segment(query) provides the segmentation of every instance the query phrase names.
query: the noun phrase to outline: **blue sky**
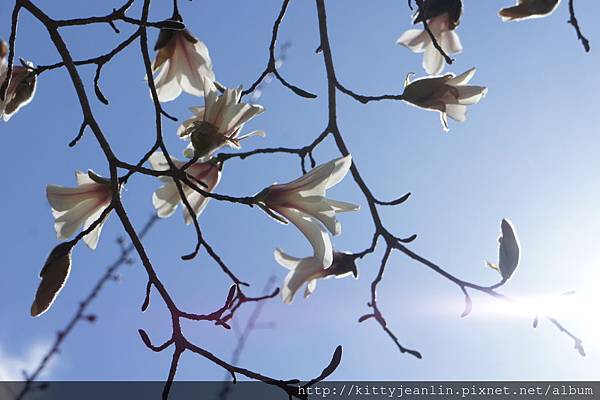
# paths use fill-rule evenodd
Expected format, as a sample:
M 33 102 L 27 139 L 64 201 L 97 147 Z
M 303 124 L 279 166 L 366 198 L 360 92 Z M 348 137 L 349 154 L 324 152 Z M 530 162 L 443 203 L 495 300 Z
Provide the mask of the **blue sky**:
M 523 250 L 520 268 L 501 292 L 548 309 L 583 340 L 589 356 L 582 358 L 573 349 L 572 341 L 544 320 L 533 330 L 533 315 L 476 294 L 472 314 L 462 320 L 463 296 L 456 286 L 400 254 L 394 253 L 379 292 L 379 302 L 389 324 L 405 345 L 423 352 L 422 361 L 399 354 L 377 324 L 356 322 L 368 309 L 370 283 L 376 273 L 382 250 L 359 262 L 360 278 L 321 281 L 312 297 L 286 306 L 278 298 L 266 303 L 262 320 L 276 327 L 254 332 L 239 365 L 278 377 L 310 378 L 319 373 L 338 344 L 344 345 L 344 359 L 332 379 L 475 379 L 598 379 L 600 356 L 598 304 L 600 222 L 598 208 L 600 201 L 600 117 L 597 106 L 600 28 L 592 16 L 599 11 L 593 2 L 576 1 L 580 24 L 592 42 L 592 52 L 586 55 L 569 24 L 566 3 L 547 19 L 502 24 L 496 13 L 507 1 L 466 1 L 464 17 L 458 31 L 465 50 L 447 70 L 459 73 L 473 66 L 478 67 L 473 83 L 490 87 L 487 97 L 471 108 L 465 124 L 451 122 L 450 133 L 443 133 L 437 116 L 394 101 L 362 105 L 340 94 L 338 120 L 353 157 L 371 188 L 380 198 L 391 199 L 410 191 L 413 195 L 405 205 L 381 210 L 388 227 L 400 236 L 420 235 L 410 247 L 463 279 L 482 284 L 496 283 L 498 276 L 483 263 L 496 258 L 500 219 L 508 216 L 516 226 Z M 40 318 L 30 318 L 29 311 L 43 261 L 56 242 L 51 213 L 45 198 L 45 184 L 74 185 L 74 170 L 90 168 L 107 175 L 106 162 L 90 133 L 73 150 L 67 147 L 81 123 L 79 105 L 64 69 L 42 74 L 34 101 L 2 126 L 4 173 L 1 201 L 3 234 L 0 246 L 4 272 L 0 285 L 0 365 L 4 374 L 18 375 L 7 370 L 48 345 L 110 262 L 118 255 L 117 237 L 124 234 L 114 214 L 106 224 L 95 253 L 80 245 L 75 251 L 72 276 L 51 310 Z M 165 379 L 171 353 L 153 354 L 142 345 L 136 330 L 143 327 L 157 343 L 169 337 L 169 315 L 156 295 L 148 312 L 141 314 L 146 275 L 137 259 L 135 265 L 123 269 L 120 283 L 109 284 L 91 310 L 100 319 L 94 324 L 81 324 L 67 342 L 47 377 L 56 380 L 111 379 Z M 395 44 L 396 38 L 411 25 L 406 1 L 347 1 L 328 1 L 329 30 L 338 76 L 345 86 L 364 94 L 400 93 L 406 73 L 422 75 L 421 56 Z M 313 52 L 319 43 L 314 1 L 293 1 L 280 31 L 281 42 L 293 42 L 281 72 L 290 81 L 320 96 L 314 100 L 300 99 L 274 81 L 258 101 L 268 110 L 248 124 L 247 130 L 264 129 L 269 136 L 245 141 L 244 148 L 305 145 L 326 126 L 325 73 L 321 56 Z M 209 46 L 217 78 L 227 86 L 250 85 L 264 68 L 273 22 L 281 4 L 277 1 L 228 2 L 181 2 L 181 12 L 189 28 Z M 287 272 L 272 259 L 273 248 L 281 247 L 293 254 L 307 254 L 309 248 L 297 230 L 277 224 L 257 210 L 213 201 L 199 219 L 208 240 L 242 279 L 253 283 L 249 293 L 258 295 L 269 275 L 275 273 L 280 283 Z M 81 68 L 98 119 L 119 158 L 136 161 L 154 141 L 153 110 L 145 85 L 139 46 L 133 45 L 106 66 L 100 83 L 111 104 L 107 107 L 93 99 L 93 67 Z M 205 253 L 190 263 L 179 260 L 194 247 L 195 234 L 178 213 L 160 222 L 143 241 L 159 274 L 181 308 L 201 314 L 220 307 L 229 282 Z M 300 166 L 296 156 L 280 155 L 227 163 L 218 192 L 247 196 L 274 182 L 285 182 L 299 176 Z M 364 200 L 349 177 L 330 192 L 332 198 L 360 203 L 364 211 L 340 216 L 344 233 L 333 242 L 340 250 L 359 251 L 370 244 L 372 227 Z M 104 25 L 62 30 L 74 57 L 82 59 L 110 49 L 133 29 L 122 24 L 120 36 Z M 19 32 L 17 55 L 40 65 L 59 60 L 42 26 L 24 12 Z M 132 178 L 122 197 L 135 226 L 141 227 L 152 212 L 151 195 L 160 182 L 144 176 Z M 227 360 L 235 344 L 235 333 L 207 324 L 183 324 L 188 338 Z M 36 2 L 54 18 L 104 14 L 118 2 Z M 179 379 L 221 379 L 224 371 L 201 358 L 184 353 L 178 373 Z M 165 108 L 181 120 L 188 117 L 187 106 L 201 104 L 199 99 L 184 94 Z M 176 137 L 177 123 L 165 121 L 165 136 L 171 153 L 178 156 L 186 145 Z M 339 156 L 328 139 L 314 155 L 320 163 Z M 9 37 L 10 6 L 0 6 L 0 35 Z M 170 16 L 170 2 L 157 2 L 152 9 L 152 20 Z M 241 325 L 250 312 L 250 306 L 238 314 Z M 555 299 L 571 289 L 577 295 Z

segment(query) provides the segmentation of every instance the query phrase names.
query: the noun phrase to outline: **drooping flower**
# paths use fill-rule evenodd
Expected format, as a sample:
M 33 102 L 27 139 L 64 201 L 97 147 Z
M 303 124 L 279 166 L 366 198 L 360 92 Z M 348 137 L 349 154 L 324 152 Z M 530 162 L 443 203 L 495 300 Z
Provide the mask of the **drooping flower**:
M 264 111 L 263 106 L 241 102 L 242 89 L 225 89 L 223 94 L 219 95 L 213 82 L 205 78 L 204 83 L 204 94 L 205 102 L 204 107 L 193 107 L 189 109 L 195 114 L 183 123 L 178 130 L 178 136 L 191 141 L 190 145 L 184 154 L 190 158 L 196 155 L 200 160 L 205 160 L 222 147 L 227 146 L 238 149 L 242 140 L 252 136 L 265 136 L 265 131 L 254 131 L 243 136 L 238 136 L 245 123 Z
M 462 51 L 462 45 L 458 36 L 455 30 L 459 23 L 462 12 L 462 4 L 461 0 L 430 0 L 423 3 L 422 10 L 415 15 L 412 23 L 417 23 L 425 21 L 438 44 L 447 55 L 458 53 Z M 443 56 L 435 46 L 430 34 L 426 30 L 410 29 L 405 32 L 398 38 L 396 43 L 404 46 L 416 53 L 424 53 L 423 62 L 423 67 L 428 74 L 439 74 L 443 69 L 445 64 L 445 60 Z
M 503 21 L 511 21 L 545 17 L 551 14 L 558 6 L 561 0 L 518 0 L 515 6 L 503 8 L 498 12 Z
M 155 79 L 155 83 L 159 101 L 164 102 L 172 101 L 184 91 L 195 96 L 202 96 L 204 88 L 203 79 L 215 80 L 215 76 L 212 70 L 212 62 L 209 55 L 208 49 L 204 43 L 192 35 L 187 29 L 181 30 L 161 29 L 159 36 L 154 48 L 157 54 L 152 66 L 153 73 L 159 71 Z
M 297 258 L 284 253 L 281 249 L 276 249 L 274 253 L 274 257 L 279 264 L 290 271 L 284 280 L 281 290 L 282 301 L 287 304 L 291 303 L 298 289 L 306 283 L 307 285 L 305 289 L 304 296 L 306 298 L 312 294 L 316 288 L 317 280 L 332 277 L 341 278 L 352 275 L 356 278 L 358 277 L 358 271 L 355 262 L 355 258 L 351 255 L 345 253 L 333 251 L 333 261 L 330 267 L 325 267 L 320 259 L 314 256 L 303 258 Z
M 76 175 L 78 186 L 74 188 L 55 185 L 48 185 L 46 190 L 47 198 L 52 208 L 52 212 L 55 219 L 55 230 L 59 240 L 65 240 L 69 238 L 83 225 L 83 230 L 88 229 L 94 222 L 98 220 L 103 212 L 110 205 L 112 198 L 112 192 L 109 180 L 99 176 L 90 170 L 86 173 L 77 170 Z M 86 243 L 92 250 L 96 248 L 102 227 L 107 218 L 103 219 L 96 227 L 83 238 Z
M 35 94 L 36 86 L 36 75 L 33 71 L 34 65 L 30 62 L 23 62 L 25 65 L 14 65 L 6 92 L 4 101 L 0 100 L 0 116 L 4 121 L 8 121 L 19 109 L 31 102 Z M 0 86 L 4 83 L 7 78 L 8 72 L 8 67 L 3 56 L 0 60 Z M 0 49 L 0 53 L 4 53 L 4 50 Z
M 439 112 L 442 124 L 445 131 L 449 131 L 447 116 L 457 121 L 462 122 L 466 120 L 467 106 L 478 103 L 487 93 L 487 88 L 482 86 L 467 85 L 477 71 L 473 68 L 460 75 L 447 74 L 443 76 L 426 77 L 415 80 L 411 82 L 408 76 L 405 82 L 405 87 L 402 99 L 412 105 L 422 109 Z
M 277 220 L 284 223 L 290 222 L 298 227 L 311 244 L 314 250 L 314 255 L 326 269 L 333 263 L 333 254 L 331 242 L 327 233 L 323 226 L 333 234 L 337 235 L 341 233 L 341 225 L 336 217 L 337 213 L 358 210 L 359 206 L 349 203 L 329 199 L 325 197 L 327 190 L 341 181 L 347 173 L 352 163 L 352 157 L 348 155 L 318 166 L 299 178 L 286 184 L 275 184 L 262 191 L 258 196 L 260 206 L 271 216 Z
M 512 275 L 518 266 L 520 257 L 520 244 L 513 225 L 508 219 L 503 219 L 501 223 L 501 234 L 498 238 L 499 248 L 499 261 L 497 265 L 488 261 L 487 265 L 492 268 L 497 270 L 501 274 L 503 282 L 504 281 L 508 280 Z
M 161 187 L 155 191 L 152 198 L 153 204 L 160 218 L 167 218 L 173 214 L 181 201 L 179 192 L 173 179 L 169 177 L 161 177 L 160 180 L 164 183 Z M 202 163 L 198 161 L 187 168 L 186 172 L 192 182 L 196 183 L 200 187 L 209 192 L 212 192 L 219 182 L 221 174 L 221 169 L 219 165 L 212 161 Z M 207 205 L 209 199 L 185 184 L 182 183 L 182 188 L 189 203 L 197 216 L 199 216 Z M 169 166 L 163 152 L 156 152 L 151 156 L 149 160 L 154 170 L 168 170 Z M 188 211 L 187 207 L 183 207 L 184 218 L 187 225 L 193 222 L 192 216 Z M 186 163 L 171 157 L 173 162 L 177 168 L 180 168 Z M 200 185 L 198 182 L 202 182 L 206 187 Z

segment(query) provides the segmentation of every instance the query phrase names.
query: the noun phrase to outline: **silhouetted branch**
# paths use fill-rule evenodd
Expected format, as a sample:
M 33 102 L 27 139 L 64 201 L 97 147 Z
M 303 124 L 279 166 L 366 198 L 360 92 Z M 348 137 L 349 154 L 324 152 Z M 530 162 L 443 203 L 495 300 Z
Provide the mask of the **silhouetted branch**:
M 237 342 L 231 357 L 230 364 L 234 365 L 238 364 L 241 355 L 245 347 L 250 335 L 255 329 L 259 318 L 263 310 L 265 302 L 257 302 L 243 329 L 239 335 Z M 232 388 L 231 383 L 225 380 L 230 376 L 228 375 L 224 378 L 224 383 L 218 397 L 222 400 L 226 399 Z M 272 290 L 275 283 L 275 276 L 271 274 L 262 292 L 266 294 Z
M 269 46 L 269 58 L 266 67 L 254 83 L 247 89 L 243 91 L 242 95 L 247 95 L 253 92 L 259 85 L 269 74 L 273 74 L 283 85 L 292 91 L 298 96 L 306 98 L 316 98 L 316 95 L 288 82 L 282 77 L 277 68 L 275 50 L 280 26 L 288 7 L 290 0 L 284 0 L 279 13 L 275 21 L 272 31 L 272 35 L 271 42 Z
M 427 18 L 422 18 L 422 23 L 425 30 L 428 34 L 431 39 L 434 46 L 437 51 L 442 55 L 446 62 L 450 65 L 453 63 L 454 59 L 449 56 L 443 49 L 435 36 L 428 25 Z M 418 7 L 418 12 L 424 15 L 425 13 L 423 9 L 423 0 L 415 0 Z
M 70 242 L 74 245 L 114 211 L 131 242 L 129 246 L 122 249 L 121 257 L 111 265 L 87 298 L 81 303 L 77 312 L 66 328 L 59 332 L 55 343 L 38 368 L 28 377 L 23 390 L 25 394 L 52 356 L 57 352 L 62 342 L 80 320 L 93 320 L 84 311 L 121 264 L 131 262 L 129 254 L 136 250 L 148 278 L 142 308 L 144 312 L 150 305 L 150 297 L 156 292 L 171 316 L 171 336 L 160 345 L 153 345 L 147 332 L 140 328 L 139 333 L 143 344 L 155 353 L 174 348 L 162 398 L 167 399 L 178 369 L 182 354 L 187 351 L 205 358 L 226 370 L 235 379 L 237 374 L 280 387 L 291 397 L 303 398 L 297 392 L 298 379 L 278 380 L 237 366 L 237 359 L 249 333 L 254 327 L 265 300 L 271 299 L 278 295 L 279 289 L 265 291 L 265 295 L 253 297 L 246 295 L 242 289 L 250 285 L 237 277 L 233 270 L 208 242 L 197 220 L 197 216 L 184 191 L 187 187 L 208 198 L 251 207 L 257 204 L 258 195 L 238 197 L 209 191 L 206 184 L 192 177 L 185 171 L 197 161 L 195 157 L 180 168 L 176 166 L 163 140 L 162 117 L 176 120 L 163 109 L 158 97 L 148 43 L 147 28 L 183 29 L 185 25 L 174 20 L 179 16 L 177 0 L 173 0 L 173 20 L 148 22 L 151 0 L 144 0 L 140 19 L 125 15 L 135 0 L 129 0 L 122 6 L 103 16 L 60 20 L 54 20 L 29 0 L 16 0 L 13 10 L 7 73 L 10 78 L 13 66 L 19 15 L 25 9 L 44 26 L 60 57 L 59 63 L 34 68 L 37 74 L 63 67 L 67 70 L 81 108 L 83 119 L 78 134 L 68 145 L 75 146 L 88 127 L 106 158 L 112 196 L 110 204 L 92 225 L 80 233 Z M 135 174 L 172 179 L 185 209 L 191 215 L 196 239 L 193 251 L 181 258 L 192 261 L 202 248 L 232 282 L 221 307 L 214 311 L 202 314 L 181 310 L 159 277 L 141 240 L 158 217 L 153 216 L 145 227 L 137 233 L 120 198 L 120 188 Z M 151 96 L 155 122 L 155 141 L 136 164 L 120 160 L 114 153 L 93 113 L 89 98 L 77 67 L 95 64 L 96 70 L 93 80 L 96 97 L 105 104 L 109 103 L 99 87 L 102 68 L 118 54 L 138 40 Z M 376 278 L 371 283 L 370 312 L 360 317 L 359 323 L 373 318 L 402 352 L 421 358 L 421 354 L 402 345 L 398 337 L 389 327 L 378 303 L 377 289 L 383 278 L 393 251 L 398 251 L 458 286 L 465 297 L 465 317 L 471 310 L 471 289 L 505 301 L 515 302 L 497 291 L 506 281 L 490 286 L 483 286 L 460 279 L 428 259 L 412 251 L 405 245 L 415 240 L 417 235 L 397 236 L 387 229 L 379 213 L 379 206 L 399 206 L 409 199 L 410 193 L 389 201 L 382 201 L 372 192 L 354 160 L 350 168 L 352 178 L 365 199 L 374 229 L 370 245 L 366 249 L 349 255 L 355 259 L 361 259 L 375 252 L 381 240 L 385 247 Z M 325 128 L 311 143 L 299 148 L 277 147 L 265 148 L 244 152 L 219 154 L 215 158 L 221 168 L 227 161 L 234 159 L 244 160 L 255 155 L 289 154 L 299 157 L 302 170 L 306 172 L 306 158 L 314 169 L 317 164 L 312 152 L 331 135 L 339 152 L 346 157 L 351 154 L 337 121 L 337 95 L 338 91 L 362 103 L 384 100 L 403 100 L 402 95 L 365 96 L 348 89 L 338 81 L 329 40 L 325 0 L 316 0 L 320 44 L 318 50 L 323 56 L 327 85 L 327 119 Z M 232 362 L 228 363 L 200 346 L 189 341 L 182 330 L 181 320 L 207 321 L 229 329 L 229 322 L 244 303 L 257 303 L 246 328 L 240 337 Z M 135 25 L 137 29 L 108 53 L 84 60 L 74 60 L 61 34 L 60 28 L 103 23 L 109 24 L 118 34 L 117 21 Z M 266 77 L 271 75 L 300 97 L 313 98 L 317 96 L 288 82 L 279 73 L 275 52 L 279 30 L 291 0 L 284 0 L 273 26 L 267 65 L 258 78 L 242 95 L 247 95 L 256 90 Z M 341 362 L 342 350 L 338 345 L 329 363 L 317 377 L 303 386 L 315 384 L 331 375 Z M 161 150 L 170 168 L 159 171 L 143 166 L 155 152 Z M 578 352 L 584 356 L 582 341 L 551 316 L 544 316 L 558 329 L 572 339 Z M 589 52 L 589 42 L 581 35 L 571 0 L 569 4 L 572 24 L 585 48 Z M 451 65 L 452 59 L 442 50 L 424 18 L 423 24 L 435 47 Z M 0 88 L 0 94 L 4 97 L 9 79 Z M 422 11 L 423 0 L 416 0 L 418 7 Z
M 589 40 L 585 37 L 581 31 L 578 21 L 575 14 L 574 4 L 574 0 L 569 0 L 568 4 L 569 8 L 570 20 L 569 18 L 568 23 L 572 25 L 576 32 L 578 40 L 580 40 L 586 52 L 590 52 L 590 45 Z
M 92 322 L 86 316 L 91 303 L 97 298 L 107 282 L 117 279 L 116 273 L 121 266 L 128 263 L 130 254 L 135 250 L 131 244 L 122 250 L 120 256 L 107 268 L 90 292 L 79 304 L 77 311 L 65 326 L 58 333 L 51 347 L 31 374 L 26 374 L 27 378 L 21 391 L 16 395 L 15 400 L 21 400 L 31 390 L 33 382 L 37 380 L 40 375 L 45 369 L 52 358 L 60 352 L 61 345 L 64 341 L 72 332 L 75 327 L 82 321 Z M 141 229 L 139 234 L 142 239 L 158 220 L 157 215 L 153 214 Z
M 371 246 L 367 249 L 354 255 L 360 258 L 372 253 L 376 248 L 378 239 L 383 238 L 386 245 L 385 253 L 377 276 L 372 284 L 372 297 L 369 306 L 373 309 L 373 313 L 361 316 L 359 323 L 371 318 L 375 318 L 384 331 L 394 342 L 401 351 L 420 357 L 420 353 L 408 350 L 401 345 L 397 337 L 389 328 L 376 302 L 376 289 L 384 274 L 388 259 L 392 249 L 396 249 L 457 285 L 468 296 L 467 289 L 477 290 L 493 297 L 513 302 L 514 301 L 494 290 L 501 285 L 486 287 L 462 280 L 447 272 L 441 267 L 407 248 L 403 243 L 413 241 L 417 235 L 412 235 L 405 239 L 400 239 L 393 235 L 384 225 L 379 213 L 377 206 L 382 205 L 402 204 L 408 197 L 406 195 L 394 201 L 388 203 L 379 201 L 374 195 L 362 176 L 354 160 L 349 170 L 356 184 L 364 195 L 375 229 Z M 338 89 L 348 95 L 348 91 L 343 90 L 337 79 L 328 34 L 327 18 L 324 0 L 316 0 L 319 24 L 320 42 L 320 49 L 323 55 L 327 79 L 328 97 L 328 118 L 326 131 L 332 134 L 340 153 L 345 156 L 351 154 L 337 123 L 337 108 L 336 97 Z M 546 316 L 561 332 L 565 333 L 574 340 L 578 351 L 581 341 L 561 325 L 557 325 L 551 316 Z

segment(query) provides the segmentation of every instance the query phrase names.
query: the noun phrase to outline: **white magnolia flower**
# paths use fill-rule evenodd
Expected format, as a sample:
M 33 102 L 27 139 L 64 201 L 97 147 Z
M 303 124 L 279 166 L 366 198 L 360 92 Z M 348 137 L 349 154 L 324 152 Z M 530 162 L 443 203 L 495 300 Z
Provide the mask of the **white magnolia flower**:
M 333 276 L 340 278 L 352 275 L 357 279 L 358 273 L 354 257 L 345 253 L 337 252 L 333 252 L 333 264 L 329 267 L 325 267 L 320 259 L 314 256 L 305 258 L 297 258 L 284 253 L 281 249 L 276 249 L 274 253 L 274 257 L 279 264 L 290 271 L 284 280 L 281 290 L 282 299 L 284 303 L 288 304 L 292 302 L 294 296 L 298 289 L 306 283 L 307 285 L 305 289 L 304 296 L 306 298 L 312 294 L 316 288 L 317 279 L 325 279 Z
M 167 218 L 173 214 L 181 200 L 177 187 L 173 179 L 169 177 L 160 177 L 160 180 L 165 184 L 154 192 L 152 199 L 154 207 L 157 211 L 157 215 L 161 218 Z M 209 192 L 212 192 L 219 182 L 221 174 L 220 166 L 213 162 L 196 162 L 186 169 L 187 174 L 195 184 Z M 199 216 L 206 206 L 209 199 L 204 196 L 185 184 L 181 184 L 187 200 L 195 212 L 196 216 Z M 154 170 L 168 170 L 169 166 L 163 152 L 156 152 L 151 156 L 149 160 Z M 192 216 L 188 211 L 187 207 L 183 207 L 184 218 L 187 225 L 193 222 Z M 177 168 L 180 168 L 186 163 L 171 157 L 173 162 Z M 206 187 L 199 185 L 198 181 L 204 183 Z
M 74 188 L 55 185 L 48 185 L 46 190 L 47 198 L 52 208 L 52 212 L 55 219 L 55 230 L 59 240 L 65 240 L 69 238 L 83 225 L 84 231 L 100 218 L 102 213 L 111 202 L 112 198 L 112 192 L 109 180 L 96 175 L 91 169 L 86 173 L 77 170 L 76 175 L 78 186 Z M 103 224 L 106 218 L 95 227 L 95 229 L 82 238 L 92 250 L 96 248 Z
M 501 223 L 501 234 L 498 238 L 499 248 L 499 261 L 498 265 L 487 261 L 487 265 L 492 268 L 497 270 L 501 274 L 503 282 L 504 281 L 508 280 L 512 275 L 518 266 L 520 257 L 520 244 L 513 225 L 509 220 L 503 219 Z
M 35 94 L 37 77 L 33 71 L 34 65 L 30 62 L 26 62 L 25 65 L 14 65 L 6 92 L 4 101 L 0 100 L 0 116 L 4 121 L 8 121 L 19 109 L 31 102 Z M 0 86 L 6 80 L 8 72 L 8 67 L 4 58 L 0 58 Z M 0 49 L 0 53 L 2 53 L 3 49 Z
M 242 140 L 252 136 L 265 136 L 265 131 L 254 131 L 243 136 L 238 136 L 245 123 L 264 111 L 263 107 L 259 105 L 240 102 L 242 92 L 242 88 L 232 89 L 227 88 L 221 96 L 219 94 L 212 80 L 204 79 L 204 92 L 205 102 L 204 107 L 193 107 L 189 109 L 195 114 L 183 123 L 178 130 L 178 136 L 191 141 L 190 145 L 184 154 L 191 158 L 194 154 L 204 161 L 222 147 L 227 146 L 238 149 Z
M 487 93 L 487 87 L 479 86 L 467 85 L 477 71 L 473 68 L 460 75 L 456 76 L 449 74 L 442 76 L 420 78 L 411 82 L 408 76 L 406 80 L 404 92 L 402 95 L 402 99 L 410 104 L 422 109 L 439 112 L 442 124 L 445 131 L 449 131 L 447 116 L 457 121 L 462 122 L 466 120 L 467 106 L 478 103 Z
M 446 54 L 454 54 L 462 51 L 462 45 L 455 29 L 458 25 L 462 9 L 462 4 L 460 0 L 449 1 L 445 0 L 444 2 L 436 1 L 426 3 L 434 3 L 423 14 L 419 13 L 414 17 L 414 23 L 421 22 L 425 19 L 431 32 L 440 46 Z M 424 53 L 423 66 L 427 73 L 432 74 L 439 74 L 443 69 L 445 64 L 445 60 L 443 56 L 435 47 L 430 35 L 426 30 L 410 29 L 405 32 L 398 38 L 396 43 L 403 45 L 416 53 Z
M 330 239 L 322 224 L 333 234 L 337 235 L 341 233 L 341 224 L 336 218 L 336 213 L 359 210 L 359 206 L 349 203 L 329 199 L 325 197 L 327 190 L 341 181 L 347 173 L 352 163 L 351 156 L 346 156 L 318 166 L 301 177 L 287 184 L 275 184 L 265 189 L 259 196 L 261 207 L 271 216 L 277 220 L 284 223 L 288 221 L 296 225 L 309 241 L 314 249 L 314 255 L 327 269 L 333 261 L 333 252 Z
M 159 101 L 164 102 L 174 100 L 184 91 L 193 95 L 202 96 L 204 88 L 203 79 L 214 81 L 215 76 L 212 70 L 212 64 L 207 47 L 203 42 L 196 38 L 187 30 L 179 30 L 161 29 L 159 36 L 154 49 L 158 53 L 152 65 L 153 74 L 159 71 L 155 79 L 156 88 Z
M 508 21 L 521 20 L 533 18 L 541 18 L 550 15 L 558 6 L 561 0 L 517 0 L 516 6 L 507 7 L 500 10 L 499 13 L 503 21 Z

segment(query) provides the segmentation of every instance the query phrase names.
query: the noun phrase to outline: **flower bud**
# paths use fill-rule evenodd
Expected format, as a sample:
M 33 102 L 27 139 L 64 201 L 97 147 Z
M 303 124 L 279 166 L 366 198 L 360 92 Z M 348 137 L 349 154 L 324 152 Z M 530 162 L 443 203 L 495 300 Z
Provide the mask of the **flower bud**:
M 63 242 L 55 247 L 51 252 L 46 261 L 40 273 L 41 281 L 36 293 L 34 301 L 31 307 L 31 316 L 35 317 L 40 315 L 48 310 L 63 287 L 68 277 L 71 266 L 71 252 L 73 245 L 71 242 Z

